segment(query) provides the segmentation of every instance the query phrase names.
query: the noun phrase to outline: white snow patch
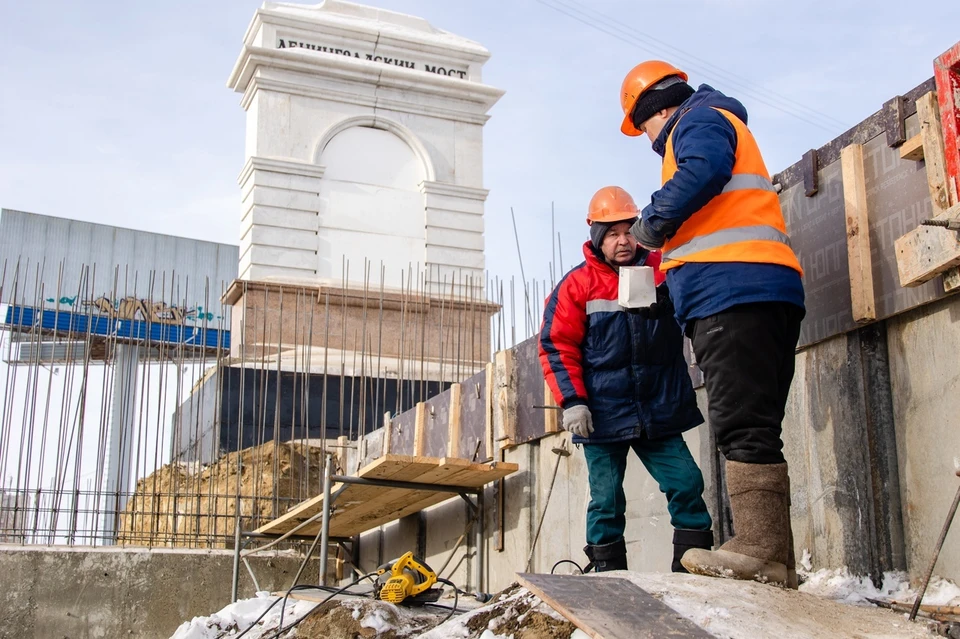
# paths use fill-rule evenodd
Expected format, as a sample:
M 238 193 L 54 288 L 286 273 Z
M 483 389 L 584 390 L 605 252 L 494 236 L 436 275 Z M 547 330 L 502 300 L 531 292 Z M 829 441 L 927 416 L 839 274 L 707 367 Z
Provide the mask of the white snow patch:
M 804 575 L 807 579 L 800 587 L 800 591 L 848 604 L 861 605 L 872 605 L 867 599 L 913 603 L 919 591 L 911 587 L 907 573 L 897 571 L 885 572 L 880 588 L 876 588 L 869 577 L 860 577 L 850 574 L 848 568 L 844 567 L 839 569 L 829 570 L 824 569 Z M 950 581 L 935 576 L 931 581 L 924 595 L 923 603 L 931 605 L 960 605 L 960 587 Z
M 809 549 L 804 549 L 801 557 L 798 562 L 798 566 L 808 573 L 813 571 L 812 556 Z
M 258 592 L 255 598 L 238 601 L 207 617 L 197 617 L 180 625 L 171 639 L 216 639 L 236 636 L 247 629 L 273 603 L 280 598 L 266 592 Z M 268 636 L 276 632 L 280 618 L 281 604 L 277 603 L 245 636 L 251 639 L 258 639 L 264 635 Z M 284 614 L 284 624 L 300 617 L 312 610 L 316 603 L 290 599 L 287 603 Z

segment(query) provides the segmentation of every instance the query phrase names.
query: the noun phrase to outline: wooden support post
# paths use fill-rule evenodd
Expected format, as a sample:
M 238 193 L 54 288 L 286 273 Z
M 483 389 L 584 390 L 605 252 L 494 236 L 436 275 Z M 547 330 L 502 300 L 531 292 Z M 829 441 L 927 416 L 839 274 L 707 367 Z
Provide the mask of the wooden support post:
M 560 431 L 560 415 L 561 411 L 550 407 L 557 406 L 549 386 L 545 380 L 544 385 L 544 398 L 543 405 L 548 408 L 545 409 L 545 433 L 555 433 Z
M 427 404 L 424 402 L 419 402 L 416 406 L 414 436 L 414 456 L 425 456 L 427 420 Z
M 488 363 L 485 367 L 485 395 L 484 399 L 485 407 L 485 422 L 484 449 L 485 447 L 484 459 L 488 460 L 493 459 L 495 450 L 494 433 L 494 363 Z
M 384 431 L 383 438 L 383 445 L 382 456 L 385 456 L 391 453 L 392 433 L 392 423 L 391 414 L 389 411 L 384 413 L 383 420 L 383 427 Z
M 448 438 L 447 457 L 461 457 L 460 445 L 461 429 L 461 397 L 462 389 L 460 383 L 453 383 L 450 388 L 449 409 Z
M 500 448 L 515 446 L 516 436 L 517 393 L 512 350 L 505 350 L 495 353 L 495 378 L 496 391 L 494 407 L 494 430 L 497 442 Z
M 955 267 L 960 264 L 960 243 L 957 232 L 935 227 L 920 226 L 896 240 L 895 247 L 901 286 L 916 286 L 944 273 L 944 289 L 948 292 L 960 287 L 960 272 Z M 917 111 L 921 126 L 924 159 L 933 215 L 933 219 L 948 219 L 960 216 L 960 211 L 949 206 L 951 196 L 948 190 L 944 151 L 944 140 L 936 94 L 930 92 L 917 99 Z
M 349 440 L 348 436 L 339 436 L 337 440 L 337 466 L 339 469 L 339 473 L 346 473 L 348 468 L 348 462 Z
M 946 174 L 943 133 L 940 123 L 939 110 L 934 92 L 929 92 L 917 100 L 917 112 L 921 127 L 928 185 L 935 218 L 949 207 L 949 198 L 946 183 Z
M 844 200 L 852 313 L 854 321 L 858 323 L 866 323 L 876 320 L 875 295 L 869 233 L 869 219 L 867 206 L 862 145 L 854 144 L 841 149 L 841 164 Z

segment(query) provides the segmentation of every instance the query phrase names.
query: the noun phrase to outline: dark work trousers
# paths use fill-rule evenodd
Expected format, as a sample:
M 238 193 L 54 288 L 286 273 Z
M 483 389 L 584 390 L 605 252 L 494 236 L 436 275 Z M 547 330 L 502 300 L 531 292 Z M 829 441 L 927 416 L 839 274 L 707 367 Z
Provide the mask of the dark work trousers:
M 790 303 L 769 302 L 738 305 L 714 315 L 692 321 L 686 326 L 697 362 L 703 373 L 708 403 L 708 418 L 719 448 L 727 460 L 760 464 L 783 463 L 781 431 L 785 407 L 794 372 L 795 351 L 805 310 Z
M 702 495 L 704 484 L 701 472 L 691 455 L 682 436 L 678 434 L 653 441 L 644 437 L 627 441 L 609 443 L 583 444 L 590 488 L 590 501 L 587 511 L 586 541 L 590 545 L 604 545 L 624 539 L 626 500 L 623 486 L 628 454 L 632 448 L 666 497 L 672 525 L 675 529 L 710 530 L 712 522 Z

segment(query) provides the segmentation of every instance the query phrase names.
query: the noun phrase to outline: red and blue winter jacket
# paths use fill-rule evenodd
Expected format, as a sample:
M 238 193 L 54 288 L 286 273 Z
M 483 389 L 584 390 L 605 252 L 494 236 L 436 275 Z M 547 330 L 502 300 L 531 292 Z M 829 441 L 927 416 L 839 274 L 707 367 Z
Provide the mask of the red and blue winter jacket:
M 593 248 L 589 241 L 583 247 L 585 261 L 566 274 L 547 299 L 539 342 L 540 361 L 548 384 L 558 404 L 564 408 L 584 403 L 591 409 L 594 431 L 589 438 L 573 437 L 574 443 L 604 443 L 634 439 L 644 434 L 652 439 L 678 434 L 703 423 L 682 351 L 682 335 L 679 325 L 668 312 L 655 319 L 648 319 L 639 314 L 627 311 L 618 304 L 619 275 Z M 637 264 L 654 267 L 658 286 L 664 277 L 659 271 L 660 255 L 638 247 Z

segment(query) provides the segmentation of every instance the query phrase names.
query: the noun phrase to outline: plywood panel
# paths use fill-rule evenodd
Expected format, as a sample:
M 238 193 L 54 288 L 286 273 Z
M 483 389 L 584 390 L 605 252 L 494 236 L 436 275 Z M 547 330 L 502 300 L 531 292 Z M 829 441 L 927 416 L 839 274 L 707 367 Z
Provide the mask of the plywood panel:
M 461 386 L 460 423 L 458 456 L 473 460 L 475 451 L 478 459 L 483 459 L 487 456 L 483 443 L 486 427 L 486 371 L 482 371 L 463 382 Z

